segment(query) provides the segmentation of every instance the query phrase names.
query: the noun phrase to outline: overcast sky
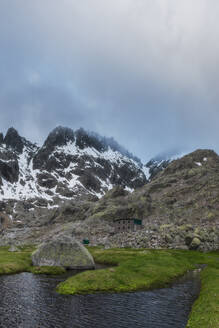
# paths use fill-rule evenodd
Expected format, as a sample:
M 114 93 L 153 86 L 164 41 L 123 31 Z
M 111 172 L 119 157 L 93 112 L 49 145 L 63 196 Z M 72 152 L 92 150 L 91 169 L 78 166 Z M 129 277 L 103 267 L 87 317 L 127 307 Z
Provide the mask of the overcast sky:
M 95 0 L 0 0 L 0 130 L 5 133 L 8 127 L 13 126 L 24 136 L 32 141 L 42 142 L 50 131 L 59 124 L 76 129 L 81 127 L 97 132 L 102 135 L 112 136 L 120 143 L 142 159 L 146 161 L 156 154 L 174 149 L 188 151 L 198 148 L 211 148 L 219 151 L 219 0 L 213 0 Z

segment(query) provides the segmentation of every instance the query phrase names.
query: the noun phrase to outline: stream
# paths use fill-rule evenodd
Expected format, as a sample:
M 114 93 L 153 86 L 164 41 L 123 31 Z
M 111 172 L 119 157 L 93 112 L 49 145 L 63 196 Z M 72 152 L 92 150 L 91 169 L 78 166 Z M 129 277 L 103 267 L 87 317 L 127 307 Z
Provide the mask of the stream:
M 58 276 L 34 275 L 30 273 L 20 273 L 20 274 L 0 276 L 0 328 L 73 328 L 128 328 L 144 328 L 185 328 L 191 308 L 194 301 L 198 296 L 200 288 L 200 281 L 198 274 L 192 273 L 179 280 L 171 287 L 149 291 L 145 291 L 132 293 L 110 294 L 83 295 L 77 296 L 63 296 L 55 292 L 55 288 L 58 283 L 66 279 L 66 276 Z

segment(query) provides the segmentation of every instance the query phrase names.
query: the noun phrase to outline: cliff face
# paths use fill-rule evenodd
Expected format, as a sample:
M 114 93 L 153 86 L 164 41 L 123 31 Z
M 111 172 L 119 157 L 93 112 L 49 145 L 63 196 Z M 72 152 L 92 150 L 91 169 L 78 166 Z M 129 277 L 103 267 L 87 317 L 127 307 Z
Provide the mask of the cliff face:
M 124 188 L 131 189 L 141 186 L 147 182 L 140 163 L 130 156 L 125 155 L 118 150 L 108 145 L 103 138 L 92 135 L 81 129 L 74 131 L 68 128 L 56 127 L 49 135 L 41 148 L 19 136 L 17 130 L 10 128 L 4 138 L 1 133 L 0 144 L 0 201 L 12 200 L 17 201 L 25 201 L 32 205 L 38 202 L 49 208 L 69 199 L 76 198 L 86 195 L 90 195 L 94 197 L 100 197 L 116 185 L 122 185 Z

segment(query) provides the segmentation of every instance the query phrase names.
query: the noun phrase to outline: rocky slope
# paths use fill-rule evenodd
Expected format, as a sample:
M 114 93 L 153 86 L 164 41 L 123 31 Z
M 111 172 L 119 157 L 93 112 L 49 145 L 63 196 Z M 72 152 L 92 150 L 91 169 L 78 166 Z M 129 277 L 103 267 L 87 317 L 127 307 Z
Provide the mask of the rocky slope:
M 62 206 L 50 210 L 46 209 L 37 209 L 31 212 L 27 210 L 27 214 L 21 218 L 19 222 L 14 221 L 8 230 L 4 230 L 4 234 L 1 239 L 2 244 L 16 239 L 17 242 L 39 242 L 61 234 L 72 235 L 81 240 L 88 237 L 92 245 L 101 244 L 107 247 L 118 246 L 150 247 L 157 248 L 162 247 L 206 250 L 219 248 L 219 156 L 211 150 L 198 150 L 192 153 L 172 162 L 149 183 L 131 193 L 118 186 L 106 193 L 100 200 L 92 199 L 67 200 Z M 143 228 L 140 232 L 119 233 L 115 234 L 113 221 L 118 218 L 123 219 L 139 218 L 143 220 Z
M 215 249 L 219 248 L 219 208 L 218 204 L 219 194 L 219 156 L 214 152 L 210 150 L 198 150 L 192 153 L 172 162 L 149 183 L 132 194 L 123 199 L 124 207 L 118 206 L 114 211 L 116 217 L 118 212 L 120 216 L 126 218 L 137 217 L 142 218 L 145 227 L 144 231 L 140 232 L 137 239 L 140 245 L 176 247 L 186 248 Z M 123 236 L 119 239 L 124 245 L 128 245 L 128 238 L 122 238 Z M 106 208 L 105 217 L 107 217 L 108 205 Z M 114 235 L 112 240 L 117 239 Z
M 49 135 L 41 148 L 36 145 L 19 136 L 18 132 L 11 127 L 4 138 L 0 133 L 0 209 L 9 203 L 15 207 L 23 202 L 27 210 L 33 210 L 37 207 L 51 208 L 56 207 L 66 200 L 86 195 L 99 198 L 116 185 L 121 185 L 125 188 L 132 190 L 146 183 L 146 179 L 142 169 L 142 165 L 139 160 L 131 155 L 111 139 L 106 139 L 94 134 L 90 134 L 82 129 L 75 131 L 68 128 L 56 127 Z

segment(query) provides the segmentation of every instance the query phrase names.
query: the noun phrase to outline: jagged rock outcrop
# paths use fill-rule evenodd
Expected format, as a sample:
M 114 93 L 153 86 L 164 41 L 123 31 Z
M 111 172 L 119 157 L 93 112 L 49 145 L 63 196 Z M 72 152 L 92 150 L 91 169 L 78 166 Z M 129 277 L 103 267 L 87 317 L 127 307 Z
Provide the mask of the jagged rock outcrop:
M 151 181 L 157 175 L 161 172 L 169 165 L 171 161 L 170 159 L 166 160 L 158 159 L 151 159 L 150 161 L 145 164 L 145 169 L 149 170 L 148 171 L 148 177 Z
M 8 200 L 25 201 L 31 203 L 33 209 L 43 203 L 46 208 L 50 208 L 56 206 L 69 199 L 81 197 L 85 195 L 90 195 L 100 197 L 115 185 L 120 185 L 131 190 L 141 186 L 147 182 L 140 161 L 121 147 L 112 139 L 103 138 L 93 133 L 89 133 L 82 129 L 74 131 L 69 128 L 59 126 L 49 134 L 42 147 L 39 147 L 20 136 L 14 128 L 10 128 L 7 132 L 5 137 L 2 136 L 0 143 L 0 200 Z
M 58 146 L 62 146 L 68 143 L 69 142 L 74 142 L 75 140 L 75 138 L 73 130 L 69 128 L 65 127 L 58 126 L 49 134 L 43 146 L 43 148 L 54 148 Z
M 12 149 L 18 152 L 18 153 L 22 153 L 24 145 L 23 139 L 20 136 L 17 131 L 13 128 L 9 128 L 3 142 L 4 142 L 5 146 Z
M 13 184 L 13 183 L 18 181 L 19 175 L 19 168 L 17 159 L 13 160 L 9 160 L 8 162 L 2 162 L 4 161 L 0 160 L 0 167 L 1 183 L 2 185 L 2 178 L 3 178 L 7 181 Z
M 98 138 L 93 135 L 87 133 L 84 129 L 80 128 L 80 129 L 76 131 L 76 145 L 81 149 L 89 148 L 93 148 L 100 152 L 108 151 L 107 150 L 107 145 L 102 142 Z
M 148 180 L 152 180 L 153 179 L 161 172 L 174 160 L 182 158 L 185 154 L 181 153 L 180 152 L 175 150 L 174 152 L 168 153 L 165 154 L 165 153 L 159 155 L 153 158 L 144 165 L 144 171 Z
M 93 259 L 91 255 L 85 247 L 73 238 L 67 237 L 65 236 L 58 239 L 45 242 L 44 244 L 40 245 L 36 251 L 32 255 L 32 259 L 33 265 L 38 266 L 59 266 L 63 267 L 67 269 L 91 269 L 95 268 L 95 264 Z
M 3 133 L 0 133 L 0 144 L 2 144 L 4 140 L 4 138 Z

